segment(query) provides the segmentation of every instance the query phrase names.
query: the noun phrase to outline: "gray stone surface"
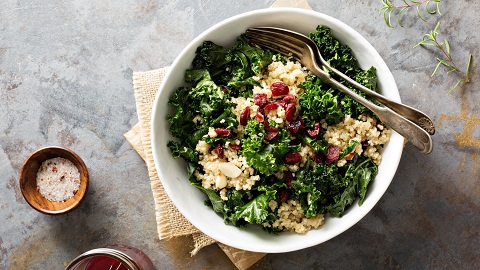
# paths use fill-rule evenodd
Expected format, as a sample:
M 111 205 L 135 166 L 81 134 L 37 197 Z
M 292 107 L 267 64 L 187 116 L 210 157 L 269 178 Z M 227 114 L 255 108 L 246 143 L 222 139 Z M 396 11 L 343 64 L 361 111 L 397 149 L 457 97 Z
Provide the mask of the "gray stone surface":
M 152 194 L 145 164 L 122 135 L 137 122 L 131 78 L 132 71 L 144 71 L 169 65 L 186 44 L 205 29 L 226 18 L 250 10 L 269 7 L 273 1 L 241 0 L 231 4 L 216 0 L 173 1 L 131 0 L 108 1 L 2 0 L 0 7 L 0 269 L 62 269 L 65 263 L 84 251 L 113 243 L 121 243 L 138 247 L 148 254 L 158 269 L 235 269 L 228 259 L 216 245 L 205 248 L 195 257 L 190 257 L 191 243 L 187 237 L 160 242 L 157 236 Z M 337 18 L 350 25 L 370 41 L 385 60 L 396 79 L 403 102 L 425 111 L 434 119 L 437 128 L 434 151 L 426 157 L 407 144 L 395 178 L 378 205 L 356 225 L 336 238 L 315 247 L 285 254 L 270 254 L 254 265 L 251 269 L 392 269 L 475 269 L 480 267 L 480 116 L 479 67 L 475 64 L 479 54 L 480 4 L 478 0 L 441 1 L 442 16 L 429 16 L 427 23 L 420 21 L 413 11 L 405 12 L 404 27 L 387 28 L 379 11 L 382 1 L 321 1 L 307 1 L 316 10 Z M 36 149 L 48 145 L 59 145 L 71 148 L 84 158 L 91 175 L 91 184 L 85 201 L 78 209 L 64 216 L 46 216 L 35 211 L 24 201 L 18 185 L 19 170 L 25 158 Z M 443 23 L 439 33 L 450 40 L 454 58 L 464 70 L 469 51 L 474 55 L 471 82 L 452 93 L 447 92 L 459 78 L 454 74 L 446 75 L 443 67 L 432 77 L 437 51 L 421 48 L 411 49 L 424 33 L 433 28 L 438 19 Z

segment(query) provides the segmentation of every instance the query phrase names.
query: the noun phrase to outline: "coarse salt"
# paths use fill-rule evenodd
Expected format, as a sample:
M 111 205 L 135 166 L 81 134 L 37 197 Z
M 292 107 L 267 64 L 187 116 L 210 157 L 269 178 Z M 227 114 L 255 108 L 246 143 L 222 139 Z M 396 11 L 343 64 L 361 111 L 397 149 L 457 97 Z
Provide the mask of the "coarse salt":
M 70 199 L 78 190 L 80 186 L 80 174 L 77 167 L 70 161 L 64 158 L 56 157 L 55 158 L 49 159 L 43 162 L 38 170 L 36 179 L 38 191 L 48 200 L 55 202 L 61 202 Z

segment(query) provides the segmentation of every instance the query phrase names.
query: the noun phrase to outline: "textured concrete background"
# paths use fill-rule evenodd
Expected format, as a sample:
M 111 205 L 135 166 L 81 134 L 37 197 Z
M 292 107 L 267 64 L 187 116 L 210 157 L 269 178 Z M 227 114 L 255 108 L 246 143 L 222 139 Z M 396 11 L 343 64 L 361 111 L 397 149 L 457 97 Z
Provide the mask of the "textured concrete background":
M 222 20 L 245 11 L 269 7 L 273 1 L 240 0 L 230 5 L 221 0 L 173 1 L 133 0 L 105 1 L 57 0 L 1 0 L 0 10 L 0 269 L 62 269 L 65 263 L 84 251 L 114 243 L 136 246 L 148 254 L 158 269 L 235 269 L 229 260 L 216 245 L 208 247 L 192 258 L 188 255 L 192 248 L 190 240 L 186 238 L 158 241 L 152 195 L 145 163 L 122 137 L 137 121 L 131 78 L 132 71 L 144 71 L 169 65 L 185 45 L 204 30 Z M 350 25 L 370 41 L 387 63 L 396 79 L 403 102 L 427 112 L 437 124 L 434 152 L 426 157 L 407 144 L 395 178 L 380 202 L 367 216 L 345 233 L 319 246 L 285 254 L 270 254 L 254 265 L 251 269 L 392 269 L 475 269 L 480 267 L 480 114 L 479 67 L 473 64 L 471 83 L 448 94 L 458 77 L 446 74 L 442 68 L 431 78 L 435 64 L 436 51 L 422 48 L 411 49 L 439 20 L 443 23 L 439 33 L 450 40 L 453 56 L 463 70 L 466 65 L 467 53 L 473 53 L 475 63 L 479 56 L 480 4 L 478 0 L 441 1 L 442 16 L 430 16 L 427 23 L 420 21 L 413 11 L 404 13 L 404 27 L 387 28 L 379 11 L 382 1 L 320 1 L 307 1 L 316 10 L 337 18 Z M 72 213 L 59 217 L 43 215 L 30 208 L 21 195 L 18 183 L 19 170 L 25 158 L 36 149 L 48 145 L 59 145 L 71 148 L 84 158 L 91 175 L 91 184 L 85 202 Z

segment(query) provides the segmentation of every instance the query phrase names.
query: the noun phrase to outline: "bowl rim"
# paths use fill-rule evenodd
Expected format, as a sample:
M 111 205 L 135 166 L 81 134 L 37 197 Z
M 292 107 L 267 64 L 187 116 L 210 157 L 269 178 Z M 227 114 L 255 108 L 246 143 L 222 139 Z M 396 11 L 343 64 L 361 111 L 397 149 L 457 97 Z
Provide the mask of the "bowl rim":
M 161 169 L 161 159 L 158 152 L 160 147 L 157 143 L 166 143 L 165 141 L 159 140 L 155 140 L 158 136 L 155 124 L 158 121 L 160 97 L 163 91 L 174 91 L 165 89 L 165 84 L 175 71 L 173 68 L 169 68 L 166 73 L 156 94 L 153 105 L 150 125 L 151 129 L 152 147 L 152 153 L 156 170 L 162 183 L 163 188 L 173 203 L 180 212 L 192 225 L 205 234 L 215 240 L 239 249 L 257 252 L 279 253 L 293 251 L 317 245 L 337 236 L 350 228 L 367 215 L 385 193 L 393 178 L 398 167 L 403 152 L 404 138 L 392 130 L 392 139 L 395 135 L 395 141 L 399 143 L 391 146 L 398 154 L 391 156 L 391 163 L 388 168 L 393 172 L 387 172 L 388 177 L 386 186 L 381 190 L 373 194 L 368 195 L 358 214 L 342 227 L 341 232 L 315 240 L 307 240 L 308 243 L 300 243 L 292 244 L 288 247 L 271 245 L 266 250 L 265 247 L 253 246 L 246 244 L 241 241 L 234 242 L 230 241 L 229 236 L 216 234 L 204 226 L 202 221 L 194 219 L 183 205 L 179 204 L 172 186 L 167 183 L 171 180 L 165 179 L 164 173 Z M 346 34 L 353 35 L 364 46 L 377 57 L 379 57 L 379 66 L 376 66 L 377 70 L 380 68 L 387 72 L 385 81 L 392 84 L 394 88 L 390 94 L 392 99 L 400 102 L 400 96 L 393 75 L 383 59 L 376 50 L 366 39 L 350 26 L 337 19 L 326 14 L 310 10 L 295 8 L 269 8 L 250 11 L 236 15 L 217 23 L 204 31 L 190 42 L 180 53 L 175 59 L 170 67 L 175 67 L 180 62 L 183 55 L 190 50 L 200 42 L 207 39 L 205 37 L 223 26 L 239 19 L 261 15 L 267 15 L 277 13 L 294 13 L 298 15 L 306 15 L 320 18 L 340 27 L 348 33 Z M 321 227 L 315 230 L 322 230 Z M 333 219 L 330 215 L 328 218 Z
M 49 215 L 59 215 L 68 213 L 72 211 L 78 207 L 85 198 L 88 190 L 89 184 L 89 174 L 88 169 L 82 158 L 78 154 L 72 150 L 68 148 L 59 146 L 46 146 L 36 150 L 29 155 L 24 161 L 20 170 L 19 179 L 19 187 L 21 191 L 22 195 L 27 203 L 34 209 L 41 213 Z M 27 181 L 25 174 L 26 174 L 26 167 L 34 156 L 38 155 L 45 151 L 45 150 L 53 149 L 66 152 L 74 157 L 79 164 L 84 170 L 85 186 L 83 194 L 80 198 L 73 203 L 69 205 L 65 208 L 57 210 L 52 210 L 44 208 L 40 208 L 33 204 L 27 197 L 25 188 L 23 188 L 25 181 Z M 53 203 L 59 203 L 57 202 L 50 202 Z

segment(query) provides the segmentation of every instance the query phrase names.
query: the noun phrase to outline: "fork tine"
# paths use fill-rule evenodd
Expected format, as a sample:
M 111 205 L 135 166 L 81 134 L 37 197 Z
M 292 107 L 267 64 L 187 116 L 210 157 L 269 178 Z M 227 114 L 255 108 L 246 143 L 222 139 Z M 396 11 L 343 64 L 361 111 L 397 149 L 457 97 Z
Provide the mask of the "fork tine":
M 279 53 L 283 55 L 287 55 L 288 56 L 292 55 L 296 58 L 300 58 L 302 54 L 302 52 L 296 48 L 287 44 L 282 43 L 275 39 L 268 38 L 259 36 L 249 36 L 252 42 L 253 43 Z
M 287 36 L 281 33 L 273 32 L 267 30 L 259 29 L 248 29 L 247 32 L 247 36 L 254 38 L 261 38 L 266 39 L 273 43 L 280 44 L 282 44 L 289 47 L 294 48 L 300 51 L 301 49 L 305 47 L 305 44 L 297 39 Z
M 264 34 L 268 33 L 273 34 L 280 35 L 282 39 L 287 39 L 291 41 L 294 41 L 298 43 L 303 43 L 303 45 L 309 47 L 311 52 L 312 52 L 314 57 L 323 65 L 327 65 L 329 69 L 331 68 L 328 64 L 323 58 L 323 57 L 319 51 L 317 45 L 307 36 L 300 33 L 285 29 L 273 27 L 256 27 L 251 29 L 258 32 L 260 31 L 264 33 Z M 337 72 L 337 70 L 334 71 Z
M 265 28 L 251 28 L 246 31 L 247 32 L 247 36 L 250 35 L 255 36 L 259 36 L 271 39 L 278 42 L 287 41 L 290 46 L 294 46 L 299 48 L 303 48 L 305 45 L 305 41 L 302 40 L 294 36 L 289 35 L 289 32 L 280 31 L 276 31 L 281 29 L 272 28 L 268 28 L 264 27 Z
M 304 52 L 306 48 L 305 47 L 306 45 L 300 41 L 293 38 L 280 33 L 272 32 L 267 30 L 259 29 L 248 29 L 246 32 L 247 37 L 251 39 L 253 43 L 257 43 L 258 45 L 268 46 L 270 50 L 278 51 L 279 53 L 288 55 L 293 54 L 295 57 L 300 59 Z
M 260 40 L 255 40 L 254 43 L 255 44 L 261 47 L 268 49 L 272 51 L 277 52 L 285 56 L 292 56 L 295 58 L 299 59 L 299 57 L 300 55 L 296 52 L 292 50 L 285 49 L 284 47 L 277 46 L 269 42 L 267 42 Z
M 285 29 L 273 27 L 255 27 L 257 28 L 252 28 L 259 31 L 274 33 L 282 35 L 288 38 L 294 38 L 300 41 L 309 45 L 313 45 L 312 42 L 309 37 L 299 33 Z

